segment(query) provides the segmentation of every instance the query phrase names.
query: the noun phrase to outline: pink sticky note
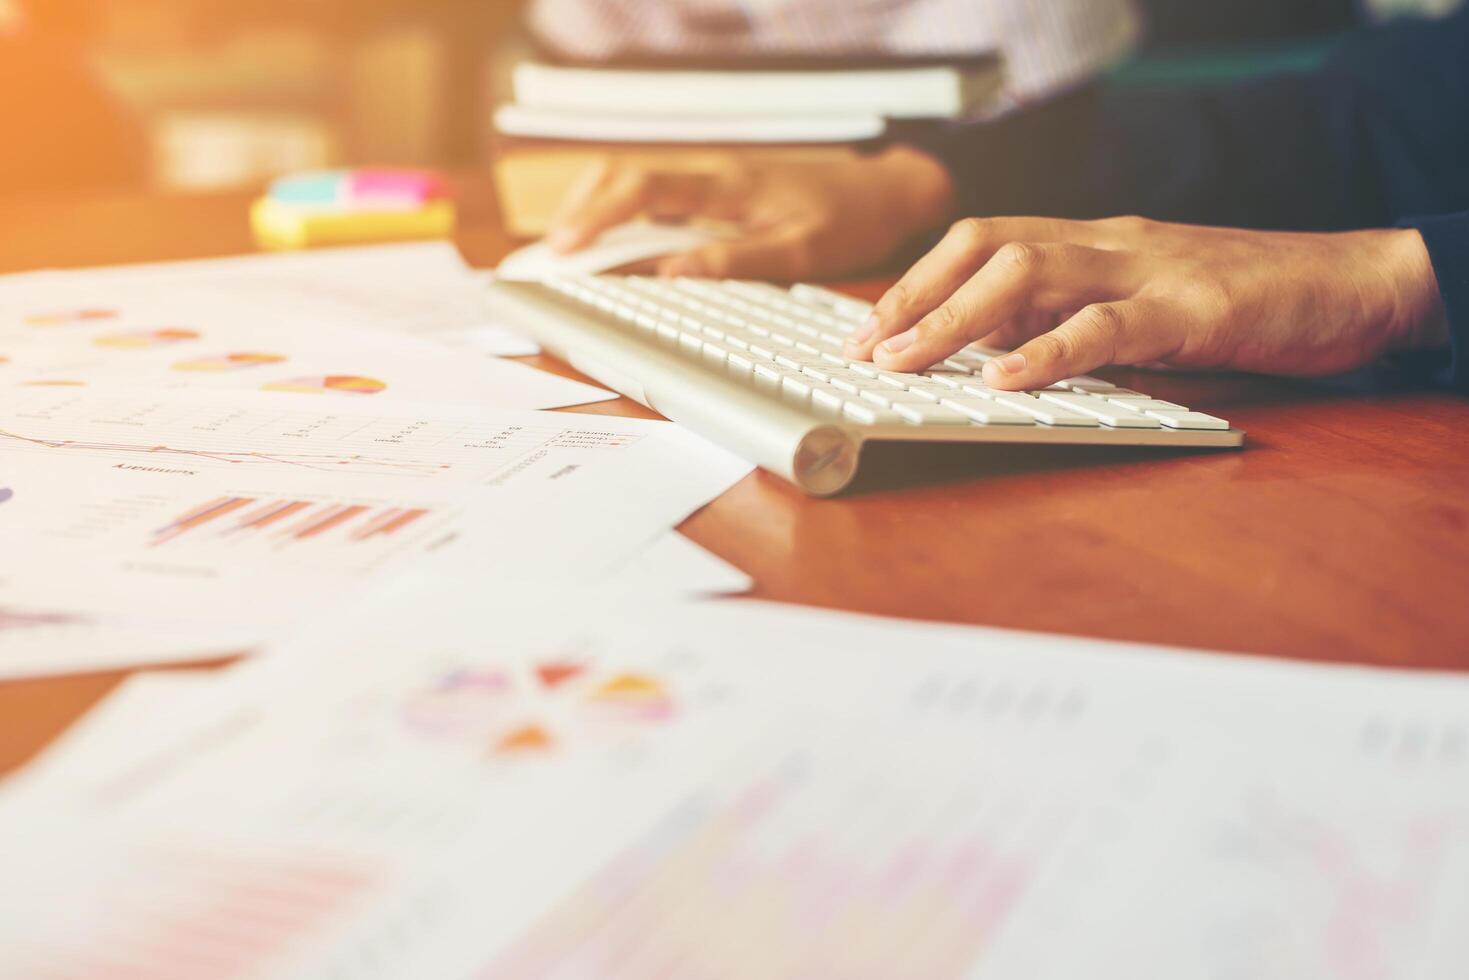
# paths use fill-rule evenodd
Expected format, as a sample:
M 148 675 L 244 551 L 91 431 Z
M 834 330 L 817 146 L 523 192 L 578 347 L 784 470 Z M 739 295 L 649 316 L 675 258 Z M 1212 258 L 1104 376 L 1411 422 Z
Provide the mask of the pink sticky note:
M 353 204 L 388 205 L 420 207 L 447 196 L 447 190 L 443 176 L 432 171 L 380 168 L 369 168 L 352 171 L 349 199 Z

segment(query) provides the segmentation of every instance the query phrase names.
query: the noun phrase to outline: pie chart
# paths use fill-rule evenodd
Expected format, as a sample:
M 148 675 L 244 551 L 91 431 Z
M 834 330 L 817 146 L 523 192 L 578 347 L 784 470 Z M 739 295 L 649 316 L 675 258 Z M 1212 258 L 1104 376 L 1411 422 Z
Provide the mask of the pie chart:
M 119 349 L 144 349 L 197 339 L 201 335 L 196 331 L 184 328 L 172 327 L 105 335 L 97 338 L 94 342 L 96 346 Z
M 27 325 L 42 327 L 60 326 L 89 323 L 114 318 L 119 314 L 113 310 L 93 308 L 69 311 L 56 311 L 29 316 L 24 321 Z
M 223 372 L 241 370 L 258 366 L 284 362 L 287 358 L 283 355 L 267 353 L 243 352 L 176 362 L 172 366 L 172 370 L 191 372 Z
M 270 391 L 319 394 L 333 392 L 363 395 L 377 394 L 387 388 L 386 383 L 373 378 L 345 375 L 330 375 L 326 376 L 307 377 L 269 383 L 263 386 L 263 390 Z
M 664 720 L 671 716 L 674 709 L 673 700 L 660 682 L 653 678 L 638 674 L 621 674 L 598 685 L 588 695 L 589 708 L 599 715 L 620 720 Z

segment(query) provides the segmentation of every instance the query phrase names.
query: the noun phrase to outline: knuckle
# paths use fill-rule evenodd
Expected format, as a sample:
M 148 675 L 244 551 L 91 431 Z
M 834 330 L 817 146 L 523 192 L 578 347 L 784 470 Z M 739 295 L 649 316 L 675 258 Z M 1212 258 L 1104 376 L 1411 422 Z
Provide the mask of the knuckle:
M 1078 315 L 1077 323 L 1091 335 L 1112 337 L 1120 333 L 1124 326 L 1124 319 L 1116 307 L 1108 304 L 1096 304 L 1085 307 Z
M 920 333 L 925 336 L 936 337 L 948 337 L 962 331 L 964 327 L 964 318 L 960 310 L 952 303 L 945 303 L 928 314 L 919 326 Z
M 1043 253 L 1039 247 L 1023 242 L 1009 242 L 1001 247 L 995 254 L 993 261 L 1003 269 L 1023 275 L 1033 274 L 1042 263 Z
M 1033 343 L 1035 351 L 1040 355 L 1040 359 L 1043 363 L 1052 364 L 1061 364 L 1068 363 L 1075 355 L 1075 342 L 1067 335 L 1060 332 L 1051 332 L 1035 339 Z
M 913 288 L 907 284 L 906 280 L 900 280 L 889 289 L 880 300 L 878 305 L 880 313 L 895 313 L 909 307 L 913 301 Z
M 967 249 L 977 249 L 985 239 L 989 223 L 986 219 L 971 217 L 960 219 L 951 226 L 947 236 Z
M 1117 231 L 1129 233 L 1144 232 L 1151 224 L 1149 220 L 1139 215 L 1129 214 L 1106 219 L 1103 223 Z

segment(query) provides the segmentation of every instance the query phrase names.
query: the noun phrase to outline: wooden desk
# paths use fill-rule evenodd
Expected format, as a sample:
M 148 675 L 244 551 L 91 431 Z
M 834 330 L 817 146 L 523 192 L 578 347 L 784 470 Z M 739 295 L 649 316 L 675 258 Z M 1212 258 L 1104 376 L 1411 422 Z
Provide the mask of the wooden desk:
M 1469 401 L 1433 392 L 1350 396 L 1317 385 L 1238 377 L 1175 377 L 1116 370 L 1112 379 L 1227 417 L 1249 433 L 1246 451 L 1234 453 L 992 448 L 905 456 L 884 480 L 867 480 L 841 500 L 807 499 L 778 479 L 758 472 L 686 523 L 684 534 L 753 574 L 761 598 L 873 613 L 1308 659 L 1466 670 L 1469 660 Z M 0 203 L 0 270 L 220 255 L 249 251 L 244 195 Z M 0 683 L 0 774 L 20 764 L 121 680 L 124 672 Z M 474 264 L 491 264 L 512 245 L 497 228 L 493 207 L 472 192 L 460 245 Z M 652 418 L 641 406 L 623 400 L 584 410 Z M 535 364 L 571 377 L 575 373 L 546 357 Z M 882 283 L 867 282 L 849 288 L 875 296 Z

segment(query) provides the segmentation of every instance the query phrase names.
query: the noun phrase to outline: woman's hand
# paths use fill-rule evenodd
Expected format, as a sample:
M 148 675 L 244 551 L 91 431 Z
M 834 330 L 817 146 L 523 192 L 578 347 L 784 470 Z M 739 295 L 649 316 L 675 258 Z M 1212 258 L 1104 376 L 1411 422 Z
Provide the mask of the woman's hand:
M 1001 389 L 1032 389 L 1112 363 L 1236 369 L 1274 374 L 1319 375 L 1353 369 L 1388 351 L 1447 346 L 1448 334 L 1437 283 L 1422 238 L 1413 230 L 1379 230 L 1332 234 L 1271 233 L 1165 224 L 1129 217 L 1090 222 L 1018 218 L 962 220 L 879 301 L 870 320 L 848 343 L 847 354 L 895 371 L 920 371 L 975 340 L 1013 352 L 986 365 L 985 382 Z
M 546 238 L 553 249 L 568 253 L 591 243 L 602 231 L 643 214 L 661 220 L 712 219 L 736 224 L 742 233 L 736 238 L 663 259 L 655 269 L 665 275 L 793 280 L 838 276 L 881 264 L 919 234 L 942 226 L 952 210 L 953 188 L 947 171 L 936 160 L 916 150 L 898 147 L 876 156 L 805 162 L 765 163 L 732 153 L 716 168 L 688 172 L 619 163 L 613 157 L 590 173 L 568 197 Z

